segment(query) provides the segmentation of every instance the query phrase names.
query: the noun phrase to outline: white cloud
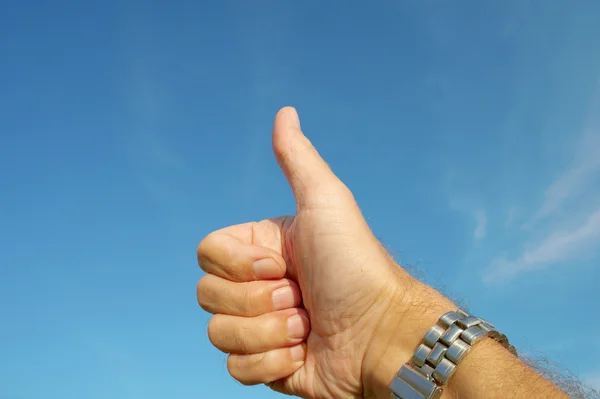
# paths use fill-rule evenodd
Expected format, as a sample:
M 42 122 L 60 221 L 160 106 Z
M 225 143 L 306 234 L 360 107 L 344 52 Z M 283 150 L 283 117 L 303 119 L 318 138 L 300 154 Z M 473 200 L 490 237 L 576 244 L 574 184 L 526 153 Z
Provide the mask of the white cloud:
M 548 236 L 542 243 L 532 250 L 525 252 L 522 258 L 527 264 L 546 264 L 565 260 L 574 257 L 577 253 L 585 251 L 587 244 L 597 244 L 596 238 L 600 237 L 600 208 L 598 208 L 580 225 L 576 228 L 570 231 L 561 231 L 555 232 Z
M 505 227 L 511 227 L 517 218 L 521 213 L 522 209 L 518 206 L 514 206 L 509 209 L 507 216 L 506 222 L 505 223 Z
M 485 238 L 487 231 L 487 218 L 486 214 L 484 210 L 477 210 L 474 214 L 476 225 L 474 232 L 474 239 L 479 240 Z
M 484 278 L 485 283 L 497 282 L 509 279 L 524 271 L 546 268 L 554 263 L 583 258 L 600 243 L 600 208 L 598 208 L 580 224 L 571 230 L 557 230 L 553 231 L 538 243 L 527 250 L 515 260 L 508 260 L 504 258 L 498 258 L 492 262 Z
M 600 132 L 588 129 L 585 133 L 580 145 L 578 157 L 572 165 L 548 187 L 545 193 L 543 202 L 539 209 L 533 217 L 532 223 L 547 217 L 559 209 L 569 199 L 580 195 L 586 191 L 586 187 L 588 183 L 600 170 L 600 156 L 597 154 L 600 149 Z
M 161 62 L 152 47 L 154 32 L 151 21 L 143 18 L 134 18 L 131 22 L 130 29 L 123 39 L 123 45 L 127 49 L 124 70 L 126 78 L 123 84 L 123 93 L 127 118 L 127 132 L 119 136 L 119 143 L 130 164 L 132 175 L 136 182 L 147 190 L 154 197 L 171 206 L 182 198 L 176 186 L 177 178 L 187 172 L 186 160 L 177 150 L 172 139 L 178 132 L 173 130 L 170 120 L 177 103 L 170 88 L 156 67 Z
M 547 187 L 541 206 L 529 218 L 527 225 L 529 237 L 521 254 L 511 259 L 504 256 L 494 259 L 484 273 L 484 283 L 497 283 L 513 278 L 522 272 L 545 269 L 557 263 L 579 260 L 592 254 L 594 250 L 600 246 L 600 207 L 598 207 L 598 188 L 593 185 L 600 173 L 600 131 L 588 129 L 582 139 L 573 163 Z M 519 208 L 512 207 L 505 225 L 510 227 Z M 567 206 L 576 205 L 577 211 L 567 213 Z

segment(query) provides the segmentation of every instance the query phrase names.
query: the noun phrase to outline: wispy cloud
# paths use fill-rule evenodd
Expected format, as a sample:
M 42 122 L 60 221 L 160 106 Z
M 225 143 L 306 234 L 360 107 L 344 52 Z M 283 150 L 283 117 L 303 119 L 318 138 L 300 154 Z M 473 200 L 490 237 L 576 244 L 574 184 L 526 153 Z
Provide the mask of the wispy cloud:
M 119 137 L 120 145 L 130 163 L 131 172 L 135 181 L 153 196 L 166 204 L 172 204 L 178 201 L 180 197 L 176 186 L 177 178 L 187 171 L 186 159 L 175 149 L 173 137 L 179 132 L 173 130 L 172 115 L 176 102 L 165 76 L 156 65 L 162 65 L 154 47 L 153 37 L 156 33 L 153 27 L 153 21 L 142 17 L 128 18 L 128 29 L 122 41 L 125 48 L 124 69 L 123 96 L 126 113 L 126 133 Z
M 474 214 L 475 221 L 476 225 L 473 236 L 475 240 L 480 240 L 486 237 L 487 231 L 487 218 L 485 210 L 477 210 Z
M 133 173 L 138 183 L 156 198 L 171 205 L 179 199 L 176 188 L 176 177 L 187 171 L 184 158 L 175 151 L 169 139 L 171 134 L 165 126 L 166 105 L 160 99 L 161 95 L 159 85 L 156 80 L 139 71 L 137 78 L 132 80 L 128 95 L 129 104 L 131 108 L 131 129 L 124 139 L 123 147 L 128 154 Z
M 522 210 L 519 206 L 514 206 L 509 209 L 509 210 L 507 214 L 506 222 L 505 223 L 505 227 L 512 227 L 516 220 L 519 216 L 521 214 Z
M 571 167 L 567 170 L 547 188 L 544 197 L 544 201 L 534 216 L 532 222 L 533 223 L 549 216 L 563 206 L 567 200 L 578 196 L 585 192 L 588 184 L 600 170 L 600 157 L 597 151 L 600 147 L 600 135 L 598 131 L 588 130 L 581 141 L 581 147 L 579 150 L 579 155 Z
M 506 281 L 524 272 L 544 269 L 557 264 L 579 260 L 593 255 L 595 250 L 600 248 L 600 171 L 600 92 L 594 98 L 581 136 L 571 154 L 573 162 L 548 185 L 538 207 L 528 214 L 523 212 L 524 207 L 514 207 L 509 210 L 505 226 L 509 228 L 514 225 L 517 215 L 527 221 L 524 226 L 525 241 L 519 255 L 513 257 L 501 256 L 492 260 L 484 272 L 483 279 L 485 283 L 496 283 Z
M 584 257 L 600 243 L 600 208 L 597 209 L 581 223 L 571 230 L 559 230 L 553 231 L 536 245 L 525 251 L 517 259 L 511 260 L 504 258 L 498 258 L 493 261 L 484 277 L 486 283 L 502 281 L 513 277 L 522 272 L 530 270 L 542 269 L 556 263 Z
M 548 186 L 539 207 L 532 212 L 526 225 L 529 236 L 520 255 L 512 258 L 502 256 L 492 260 L 484 273 L 484 283 L 496 283 L 508 280 L 523 272 L 544 269 L 558 263 L 578 260 L 588 256 L 600 245 L 600 208 L 598 204 L 599 192 L 596 182 L 600 175 L 600 130 L 587 129 L 581 140 L 571 165 Z M 511 208 L 506 224 L 508 228 L 513 222 L 518 208 Z M 577 212 L 573 212 L 569 206 L 576 204 Z

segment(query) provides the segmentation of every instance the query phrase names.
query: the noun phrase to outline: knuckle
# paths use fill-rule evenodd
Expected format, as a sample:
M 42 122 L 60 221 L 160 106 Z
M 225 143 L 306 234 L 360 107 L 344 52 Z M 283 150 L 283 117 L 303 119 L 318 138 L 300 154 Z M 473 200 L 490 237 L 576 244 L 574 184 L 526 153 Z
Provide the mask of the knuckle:
M 199 280 L 196 289 L 196 293 L 197 301 L 200 307 L 209 313 L 212 310 L 209 305 L 209 301 L 208 288 L 209 282 L 207 278 L 208 275 Z
M 246 268 L 239 262 L 237 250 L 233 242 L 227 241 L 221 243 L 219 250 L 225 263 L 220 265 L 223 273 L 228 276 L 231 280 L 236 281 L 245 281 L 248 277 Z
M 208 322 L 207 330 L 207 334 L 211 344 L 219 349 L 221 349 L 220 343 L 217 338 L 223 334 L 219 326 L 219 321 L 220 315 L 214 315 Z
M 255 306 L 258 310 L 260 308 L 261 313 L 272 310 L 272 293 L 274 291 L 270 288 L 268 284 L 261 284 L 257 289 L 253 291 L 253 301 L 255 302 Z
M 219 314 L 215 314 L 210 320 L 208 324 L 208 337 L 213 346 L 224 352 L 232 352 L 245 354 L 252 353 L 255 348 L 258 335 L 256 329 L 251 326 L 244 323 L 225 319 L 233 316 Z
M 248 316 L 259 315 L 264 312 L 264 306 L 262 306 L 261 299 L 263 298 L 265 290 L 263 284 L 258 284 L 246 283 L 243 287 L 242 294 L 240 300 L 240 304 L 241 310 L 244 314 Z
M 252 290 L 250 286 L 251 285 L 245 284 L 243 287 L 240 302 L 240 311 L 246 314 L 250 313 L 253 309 L 253 299 Z
M 197 256 L 199 257 L 203 256 L 206 252 L 207 248 L 207 240 L 209 239 L 210 235 L 207 236 L 201 240 L 197 246 L 196 253 L 197 251 Z
M 230 375 L 235 379 L 243 383 L 242 379 L 241 378 L 240 368 L 242 367 L 241 364 L 239 356 L 234 354 L 230 354 L 227 358 L 227 369 Z
M 235 347 L 242 353 L 251 353 L 251 342 L 253 338 L 254 333 L 250 327 L 244 326 L 246 327 L 237 328 L 234 334 L 235 339 Z
M 208 272 L 208 271 L 206 267 L 206 263 L 207 259 L 206 258 L 200 250 L 198 250 L 197 255 L 197 262 L 201 270 L 205 271 L 203 272 Z
M 247 277 L 239 268 L 234 265 L 230 265 L 230 267 L 224 268 L 223 267 L 223 272 L 233 281 L 241 282 L 247 279 Z
M 228 356 L 227 363 L 227 368 L 230 375 L 239 382 L 245 385 L 254 385 L 268 382 L 264 372 L 261 369 L 263 365 L 266 354 L 264 353 L 258 353 L 260 354 L 244 355 L 232 354 Z
M 257 368 L 263 366 L 268 352 L 261 352 L 263 353 L 256 354 L 250 357 L 250 358 L 247 365 L 248 368 Z
M 199 265 L 202 270 L 206 271 L 204 266 L 211 251 L 214 246 L 215 237 L 215 233 L 209 233 L 205 238 L 201 240 L 197 247 L 197 257 Z

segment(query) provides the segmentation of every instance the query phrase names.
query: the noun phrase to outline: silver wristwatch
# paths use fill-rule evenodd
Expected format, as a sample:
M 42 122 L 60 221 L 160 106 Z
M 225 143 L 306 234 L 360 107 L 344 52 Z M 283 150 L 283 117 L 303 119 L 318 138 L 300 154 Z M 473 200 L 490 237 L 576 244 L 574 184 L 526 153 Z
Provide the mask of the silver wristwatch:
M 472 316 L 461 310 L 444 313 L 440 318 L 437 324 L 428 330 L 423 340 L 408 363 L 402 366 L 390 385 L 392 399 L 440 399 L 444 387 L 455 372 L 457 366 L 474 344 L 483 338 L 490 337 L 496 340 L 506 347 L 510 352 L 516 355 L 516 349 L 510 345 L 506 336 L 498 332 L 493 325 L 479 318 Z

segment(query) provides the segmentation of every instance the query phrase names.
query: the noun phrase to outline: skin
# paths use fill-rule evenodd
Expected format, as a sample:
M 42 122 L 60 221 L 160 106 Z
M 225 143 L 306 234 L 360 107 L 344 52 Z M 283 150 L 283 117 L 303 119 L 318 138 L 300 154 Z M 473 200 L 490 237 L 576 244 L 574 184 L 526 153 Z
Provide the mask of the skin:
M 266 384 L 276 391 L 306 398 L 389 398 L 389 384 L 401 365 L 407 362 L 425 333 L 444 312 L 457 309 L 454 304 L 435 290 L 417 281 L 396 264 L 369 229 L 349 189 L 338 179 L 302 132 L 296 111 L 288 106 L 277 113 L 273 131 L 273 148 L 275 156 L 293 191 L 296 201 L 296 215 L 276 218 L 233 226 L 211 233 L 199 244 L 197 252 L 200 266 L 207 273 L 197 284 L 197 299 L 202 308 L 214 315 L 209 323 L 208 336 L 214 346 L 229 354 L 227 365 L 230 374 L 244 385 Z M 476 345 L 461 364 L 444 394 L 444 398 L 507 397 L 535 397 L 542 392 L 546 398 L 565 397 L 558 389 L 490 339 Z

